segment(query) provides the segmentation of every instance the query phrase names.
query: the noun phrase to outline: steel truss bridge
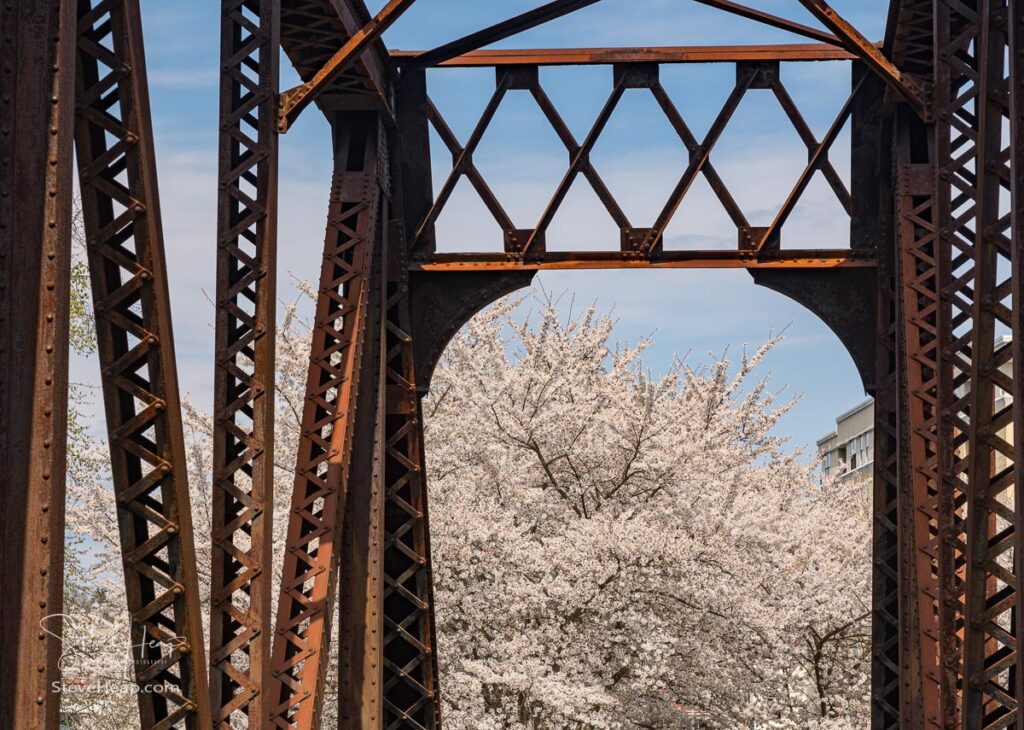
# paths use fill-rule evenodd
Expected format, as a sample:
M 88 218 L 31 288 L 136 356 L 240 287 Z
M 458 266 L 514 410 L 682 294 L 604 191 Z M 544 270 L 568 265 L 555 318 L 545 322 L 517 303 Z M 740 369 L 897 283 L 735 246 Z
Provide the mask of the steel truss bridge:
M 441 726 L 420 400 L 447 339 L 477 310 L 548 268 L 735 267 L 800 302 L 824 320 L 845 344 L 877 404 L 873 539 L 872 728 L 1024 728 L 1024 611 L 1019 603 L 1024 537 L 1024 336 L 999 347 L 1000 334 L 1021 331 L 1024 256 L 1024 0 L 892 0 L 884 42 L 872 44 L 823 0 L 799 0 L 825 31 L 722 0 L 698 1 L 796 34 L 799 44 L 775 46 L 479 50 L 597 0 L 558 0 L 427 52 L 389 52 L 379 37 L 414 1 L 391 0 L 372 18 L 360 0 L 222 0 L 217 248 L 214 515 L 209 644 L 203 636 L 143 44 L 138 0 L 0 0 L 0 662 L 0 727 L 57 729 L 60 641 L 39 623 L 62 609 L 72 175 L 77 161 L 137 681 L 165 689 L 137 695 L 143 728 L 315 728 L 320 724 L 331 621 L 339 621 L 339 717 L 343 728 L 437 728 Z M 326 116 L 333 130 L 334 168 L 292 502 L 283 506 L 288 525 L 281 591 L 270 595 L 278 138 L 311 103 Z M 753 226 L 713 166 L 712 150 L 745 94 L 773 94 L 807 148 L 807 165 L 770 226 Z M 688 161 L 656 220 L 635 224 L 605 185 L 590 153 L 626 89 L 649 91 L 688 151 Z M 504 97 L 516 91 L 530 94 L 568 152 L 568 167 L 536 224 L 515 224 L 474 163 L 474 153 Z M 735 65 L 735 84 L 703 140 L 695 136 L 658 80 L 662 65 L 712 62 Z M 781 65 L 852 60 L 851 95 L 826 134 L 817 139 L 781 80 Z M 546 250 L 547 228 L 576 179 L 586 180 L 618 227 L 622 246 L 614 252 Z M 577 140 L 541 84 L 540 66 L 580 64 L 611 67 L 610 94 L 587 135 Z M 430 100 L 426 69 L 454 66 L 494 67 L 494 94 L 468 139 L 459 139 Z M 680 251 L 663 247 L 665 229 L 696 179 L 707 181 L 737 228 L 736 248 Z M 784 225 L 814 176 L 822 175 L 849 216 L 850 246 L 807 250 L 783 248 Z M 503 231 L 503 252 L 438 253 L 434 224 L 464 177 Z M 846 123 L 852 126 L 849 190 L 830 160 L 829 151 Z M 430 128 L 452 155 L 453 168 L 435 195 Z M 303 80 L 295 89 L 279 90 L 279 48 Z

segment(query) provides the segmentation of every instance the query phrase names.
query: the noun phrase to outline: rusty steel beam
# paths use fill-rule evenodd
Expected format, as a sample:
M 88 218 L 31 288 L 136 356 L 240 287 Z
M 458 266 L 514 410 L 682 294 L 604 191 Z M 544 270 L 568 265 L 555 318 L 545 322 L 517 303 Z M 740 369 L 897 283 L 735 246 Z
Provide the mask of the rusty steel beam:
M 876 267 L 877 261 L 874 251 L 834 249 L 798 249 L 769 252 L 756 255 L 751 251 L 719 249 L 701 250 L 676 250 L 662 251 L 649 257 L 638 257 L 622 251 L 548 251 L 538 256 L 522 258 L 498 252 L 440 253 L 411 260 L 408 267 L 413 271 L 525 271 L 571 269 L 659 268 L 713 269 L 722 268 L 750 269 L 789 268 L 819 269 Z
M 415 0 L 390 0 L 371 20 L 345 40 L 343 44 L 308 81 L 282 93 L 280 97 L 280 106 L 278 114 L 278 127 L 280 132 L 286 132 L 306 107 L 315 100 L 316 96 L 325 88 L 361 54 L 368 46 L 379 38 L 404 12 L 410 8 Z
M 854 60 L 858 57 L 846 49 L 824 44 L 784 44 L 779 45 L 694 46 L 599 48 L 515 49 L 482 50 L 468 52 L 437 64 L 442 67 L 588 65 L 643 63 L 671 64 L 688 63 L 721 63 L 747 61 L 804 61 Z M 389 54 L 395 62 L 405 65 L 425 52 L 414 50 L 394 50 Z
M 388 276 L 385 285 L 383 349 L 384 394 L 382 470 L 384 490 L 383 611 L 384 619 L 383 664 L 383 726 L 434 730 L 440 726 L 440 706 L 424 445 L 423 420 L 415 367 L 408 265 L 404 243 L 395 235 L 389 258 Z
M 864 81 L 862 78 L 854 87 L 851 93 L 821 141 L 809 149 L 808 161 L 792 190 L 771 223 L 763 232 L 755 247 L 755 251 L 759 251 L 766 247 L 774 244 L 783 227 L 816 173 L 821 169 L 828 178 L 829 161 L 828 156 L 829 152 L 853 111 L 853 107 Z M 834 188 L 843 185 L 833 171 L 834 177 L 829 179 Z M 840 194 L 840 202 L 844 201 L 844 197 Z
M 363 384 L 356 398 L 348 494 L 343 510 L 339 573 L 338 632 L 338 728 L 345 730 L 370 730 L 383 727 L 383 669 L 384 631 L 383 608 L 384 582 L 382 563 L 384 545 L 383 422 L 383 294 L 387 249 L 385 245 L 375 245 L 371 274 L 367 279 L 368 315 L 365 354 L 360 364 L 360 379 Z M 383 224 L 375 229 L 375 244 L 382 244 L 387 240 Z M 387 198 L 382 196 L 379 220 L 386 221 Z
M 363 2 L 356 0 L 281 0 L 281 46 L 302 82 L 311 80 L 347 40 L 370 22 L 371 18 Z M 391 85 L 394 74 L 394 66 L 380 39 L 374 39 L 352 63 L 341 68 L 327 87 L 320 92 L 316 102 L 329 118 L 333 108 L 378 110 L 393 116 Z
M 903 640 L 901 608 L 904 603 L 901 596 L 902 574 L 900 540 L 900 516 L 902 504 L 900 485 L 901 468 L 900 415 L 900 334 L 895 247 L 891 232 L 885 228 L 879 244 L 874 431 L 872 558 L 871 730 L 902 730 L 906 725 L 900 719 L 907 717 L 902 700 L 901 676 Z M 887 190 L 881 193 L 884 219 L 889 223 L 892 216 L 890 194 Z
M 939 378 L 943 385 L 938 391 L 939 425 L 939 620 L 941 660 L 942 726 L 959 728 L 962 690 L 964 683 L 963 647 L 966 556 L 965 514 L 969 463 L 967 444 L 970 428 L 970 376 L 973 342 L 971 319 L 974 295 L 973 232 L 976 192 L 976 115 L 979 48 L 969 40 L 974 22 L 961 13 L 974 13 L 959 2 L 940 1 L 926 12 L 919 3 L 905 2 L 901 10 L 909 18 L 902 35 L 909 59 L 919 58 L 923 66 L 923 49 L 930 33 L 935 32 L 929 61 L 933 67 L 936 110 L 934 152 L 936 164 L 936 228 L 938 233 L 939 349 Z M 920 18 L 916 26 L 909 19 Z
M 1014 678 L 1020 671 L 1021 636 L 1013 629 L 1019 610 L 1019 552 L 1024 546 L 1016 511 L 1022 488 L 1015 481 L 1014 447 L 1010 444 L 1015 430 L 1013 406 L 1006 401 L 1015 391 L 1020 362 L 1011 362 L 1012 347 L 1001 345 L 998 338 L 1013 327 L 1013 310 L 1021 305 L 1013 298 L 1012 265 L 1020 244 L 1012 239 L 1011 211 L 1019 208 L 1020 201 L 1002 202 L 1011 190 L 1011 180 L 1018 166 L 1020 151 L 1010 145 L 1005 133 L 1009 120 L 1007 1 L 1003 0 L 980 0 L 972 28 L 977 50 L 977 101 L 973 118 L 977 159 L 973 224 L 973 299 L 971 311 L 970 410 L 968 453 L 966 583 L 964 650 L 963 728 L 1019 727 L 1021 716 Z
M 361 388 L 370 387 L 362 378 L 364 359 L 373 355 L 364 348 L 371 319 L 372 264 L 379 233 L 381 187 L 379 181 L 378 137 L 380 133 L 378 117 L 370 113 L 343 113 L 335 119 L 335 164 L 312 342 L 312 348 L 287 536 L 272 663 L 271 720 L 273 727 L 307 729 L 319 727 L 341 540 L 341 518 L 346 508 L 353 449 L 366 444 L 354 441 L 356 406 Z
M 823 139 L 818 142 L 781 80 L 778 61 L 736 62 L 736 84 L 702 141 L 697 139 L 660 82 L 660 67 L 653 63 L 618 63 L 613 66 L 613 88 L 585 138 L 578 142 L 543 89 L 536 66 L 497 67 L 495 89 L 465 144 L 461 143 L 425 92 L 422 70 L 406 69 L 405 74 L 419 73 L 417 114 L 404 116 L 405 124 L 417 128 L 404 131 L 423 145 L 429 123 L 452 155 L 452 168 L 433 200 L 418 221 L 410 221 L 413 260 L 420 261 L 426 250 L 435 248 L 435 225 L 462 177 L 467 178 L 501 230 L 508 262 L 556 262 L 545 257 L 547 231 L 579 175 L 583 175 L 619 230 L 622 260 L 661 257 L 663 234 L 698 177 L 704 177 L 737 228 L 738 246 L 754 259 L 761 252 L 779 248 L 782 226 L 800 201 L 814 174 L 820 170 L 845 211 L 852 215 L 854 207 L 850 192 L 829 159 L 829 152 L 853 110 L 865 78 L 861 75 L 851 94 Z M 770 89 L 807 148 L 809 161 L 772 223 L 766 228 L 752 228 L 745 214 L 711 163 L 712 152 L 747 92 L 752 89 Z M 689 162 L 656 219 L 647 227 L 634 227 L 596 169 L 590 155 L 625 92 L 630 89 L 648 90 L 690 154 Z M 518 227 L 474 164 L 474 154 L 506 96 L 515 89 L 528 91 L 569 154 L 569 166 L 533 227 Z M 702 265 L 691 257 L 684 263 L 692 267 Z M 663 261 L 682 266 L 680 259 L 669 258 Z M 403 149 L 405 155 L 416 155 L 416 149 Z M 418 198 L 427 188 L 421 185 Z
M 221 7 L 221 72 L 214 395 L 210 633 L 210 687 L 215 726 L 227 730 L 241 721 L 251 728 L 262 728 L 268 715 L 270 645 L 274 469 L 274 426 L 277 163 L 277 101 L 279 42 L 279 0 L 223 0 Z
M 1024 159 L 1024 57 L 1024 3 L 1019 0 L 1009 0 L 1007 22 L 1010 66 L 1008 70 L 1009 86 L 1009 144 L 1012 172 L 1010 181 L 1011 219 L 1010 239 L 1011 249 L 1011 297 L 1015 305 L 1012 312 L 1012 330 L 1015 334 L 1011 347 L 1013 386 L 1010 394 L 1013 402 L 1012 420 L 1014 502 L 1016 526 L 1024 526 L 1024 336 L 1024 309 L 1021 305 L 1024 300 Z M 1014 549 L 1014 572 L 1017 577 L 1024 575 L 1024 537 L 1018 532 Z M 1024 673 L 1018 665 L 1012 690 L 1019 703 L 1024 696 Z M 1015 618 L 1014 632 L 1017 637 L 1024 637 L 1024 612 L 1018 607 Z
M 923 119 L 929 119 L 931 115 L 931 106 L 927 91 L 921 82 L 912 75 L 903 71 L 885 56 L 876 44 L 869 41 L 850 23 L 841 16 L 824 0 L 798 0 L 804 7 L 839 38 L 846 48 L 855 54 L 905 98 Z
M 898 294 L 903 343 L 901 374 L 905 469 L 900 486 L 907 492 L 907 508 L 901 516 L 904 556 L 901 566 L 905 570 L 908 604 L 904 608 L 908 645 L 904 685 L 909 687 L 910 706 L 925 728 L 948 728 L 941 715 L 943 690 L 955 689 L 943 685 L 940 664 L 939 584 L 941 552 L 939 537 L 941 438 L 939 394 L 950 385 L 941 378 L 940 331 L 942 315 L 938 233 L 936 229 L 935 169 L 929 153 L 926 129 L 910 120 L 901 117 L 898 130 L 895 190 L 898 255 Z
M 190 504 L 159 205 L 139 7 L 136 0 L 78 1 L 77 122 L 75 135 L 113 478 L 119 524 L 136 678 L 140 686 L 161 686 L 161 690 L 137 694 L 143 728 L 209 728 L 211 719 Z
M 52 688 L 60 679 L 64 560 L 64 519 L 67 409 L 72 147 L 74 103 L 75 15 L 70 2 L 0 3 L 0 298 L 0 471 L 4 475 L 0 495 L 0 675 L 0 727 L 58 730 L 61 695 Z
M 410 63 L 421 68 L 436 66 L 449 60 L 492 44 L 594 4 L 600 0 L 552 0 L 546 4 L 453 41 L 431 50 L 422 52 L 411 59 Z
M 831 45 L 842 45 L 840 39 L 835 36 L 815 28 L 804 25 L 728 0 L 695 0 L 695 2 L 749 19 L 768 26 L 783 30 Z

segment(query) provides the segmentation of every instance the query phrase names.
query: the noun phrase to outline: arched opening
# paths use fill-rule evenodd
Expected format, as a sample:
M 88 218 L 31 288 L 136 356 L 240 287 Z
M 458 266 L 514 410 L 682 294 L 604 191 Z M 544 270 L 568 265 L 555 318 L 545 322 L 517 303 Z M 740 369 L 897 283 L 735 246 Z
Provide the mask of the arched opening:
M 424 401 L 437 642 L 447 722 L 463 728 L 492 722 L 588 727 L 607 715 L 630 727 L 718 727 L 786 721 L 813 728 L 823 714 L 858 727 L 866 722 L 870 588 L 870 491 L 857 482 L 825 479 L 789 452 L 832 428 L 834 417 L 863 397 L 862 381 L 843 344 L 809 309 L 753 284 L 744 272 L 617 271 L 541 273 L 530 290 L 535 296 L 515 311 L 478 315 L 449 341 Z M 732 416 L 748 406 L 772 421 L 771 434 L 793 439 L 773 455 L 743 448 L 729 453 L 743 466 L 730 471 L 726 458 L 692 421 L 710 401 Z M 703 407 L 690 411 L 664 394 L 644 402 L 641 382 L 594 350 L 628 348 L 653 332 L 654 340 L 635 363 L 655 381 L 667 374 L 679 344 L 690 350 L 688 392 Z M 647 470 L 652 453 L 681 461 L 648 500 L 644 478 L 620 483 L 634 457 Z M 788 324 L 787 336 L 746 379 L 735 380 L 743 344 L 755 346 Z M 799 391 L 813 395 L 776 422 L 769 406 L 742 402 L 771 370 L 765 394 L 778 392 L 779 403 Z M 622 433 L 637 434 L 646 426 L 673 438 L 638 447 L 639 458 L 620 450 Z M 442 274 L 437 305 L 422 308 L 439 316 L 442 301 L 458 300 L 457 274 Z M 521 275 L 478 291 L 491 300 L 530 280 Z M 733 363 L 716 391 L 712 376 L 727 343 Z M 616 322 L 604 340 L 597 331 L 610 311 Z M 589 325 L 579 319 L 596 298 L 599 310 Z M 503 316 L 521 324 L 529 312 L 532 323 L 519 333 Z M 548 387 L 559 395 L 536 397 Z M 703 297 L 705 307 L 686 306 Z

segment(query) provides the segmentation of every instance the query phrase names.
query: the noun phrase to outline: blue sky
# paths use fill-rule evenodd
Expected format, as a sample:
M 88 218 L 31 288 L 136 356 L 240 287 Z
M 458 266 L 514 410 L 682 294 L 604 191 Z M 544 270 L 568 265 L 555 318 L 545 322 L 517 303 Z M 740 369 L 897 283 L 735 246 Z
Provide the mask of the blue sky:
M 544 289 L 615 311 L 619 337 L 628 342 L 652 333 L 657 340 L 646 361 L 655 370 L 663 368 L 675 354 L 689 353 L 690 362 L 762 342 L 785 327 L 786 339 L 767 361 L 776 387 L 804 396 L 780 428 L 798 444 L 809 444 L 832 427 L 834 416 L 864 398 L 859 379 L 841 344 L 817 318 L 782 296 L 755 286 L 744 271 L 588 271 L 542 273 L 538 278 Z M 142 0 L 142 5 L 181 389 L 208 411 L 212 395 L 212 310 L 208 296 L 214 288 L 219 4 L 210 0 Z M 574 15 L 504 42 L 503 47 L 676 45 L 802 42 L 799 38 L 683 0 L 605 0 Z M 593 162 L 636 226 L 649 225 L 686 163 L 682 147 L 648 94 L 629 91 L 593 154 Z M 806 161 L 806 151 L 777 105 L 764 90 L 747 97 L 711 158 L 754 225 L 768 223 Z M 294 298 L 290 276 L 308 279 L 317 276 L 331 166 L 328 128 L 321 115 L 311 107 L 281 141 L 280 277 L 282 299 Z M 517 223 L 530 227 L 566 168 L 566 152 L 524 92 L 514 92 L 503 105 L 475 160 Z M 420 0 L 384 37 L 390 48 L 429 48 L 540 4 L 536 1 Z M 732 66 L 664 67 L 661 80 L 697 136 L 702 137 L 732 85 Z M 849 92 L 849 65 L 837 63 L 789 65 L 782 78 L 820 139 Z M 578 140 L 582 140 L 611 88 L 609 67 L 542 71 L 542 83 Z M 493 70 L 436 70 L 428 78 L 430 94 L 461 140 L 465 140 L 493 88 Z M 702 180 L 684 203 L 666 237 L 666 247 L 734 247 L 736 234 Z M 582 180 L 572 191 L 549 233 L 549 248 L 614 246 L 616 231 Z M 818 178 L 786 231 L 783 246 L 846 246 L 846 224 L 834 199 Z M 483 249 L 498 245 L 498 229 L 462 183 L 437 226 L 442 249 Z M 873 40 L 883 36 L 887 0 L 838 0 L 832 4 Z M 796 0 L 749 0 L 757 8 L 815 25 Z M 848 141 L 839 139 L 832 159 L 842 174 L 848 169 Z M 73 379 L 95 383 L 94 364 L 75 362 Z M 451 166 L 449 155 L 435 155 L 435 185 L 440 185 Z M 282 86 L 292 85 L 295 75 L 282 64 Z

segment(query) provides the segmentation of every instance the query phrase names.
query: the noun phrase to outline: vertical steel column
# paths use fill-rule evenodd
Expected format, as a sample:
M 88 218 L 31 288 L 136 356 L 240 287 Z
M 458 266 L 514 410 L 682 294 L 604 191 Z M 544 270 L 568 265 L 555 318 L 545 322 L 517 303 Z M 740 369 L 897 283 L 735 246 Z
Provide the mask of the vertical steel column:
M 1011 362 L 1012 347 L 1000 344 L 999 337 L 1012 331 L 1014 307 L 1020 304 L 1013 299 L 1011 220 L 1008 197 L 1015 161 L 1003 129 L 1009 115 L 1009 90 L 1006 79 L 1007 9 L 1006 0 L 979 0 L 977 45 L 978 69 L 976 116 L 976 199 L 973 232 L 974 296 L 972 311 L 972 355 L 970 363 L 970 405 L 967 528 L 967 589 L 965 623 L 963 721 L 965 730 L 1021 725 L 1015 687 L 1021 641 L 1014 628 L 1019 607 L 1016 556 L 1021 537 L 1017 528 L 1014 447 L 1010 444 L 1014 423 L 1010 397 L 1015 391 L 1014 369 L 1020 364 Z
M 432 730 L 440 726 L 432 573 L 430 557 L 428 508 L 422 413 L 414 366 L 409 291 L 407 251 L 400 236 L 393 237 L 385 302 L 384 364 L 386 406 L 384 452 L 385 513 L 384 590 L 384 726 Z
M 363 348 L 369 327 L 370 291 L 373 286 L 372 263 L 379 232 L 380 185 L 377 180 L 377 118 L 373 114 L 341 113 L 335 123 L 335 164 L 311 355 L 284 564 L 272 666 L 271 721 L 276 728 L 318 728 L 337 576 L 341 517 L 345 510 L 353 451 L 370 445 L 354 439 L 355 408 L 362 386 L 363 358 L 376 356 Z
M 6 0 L 0 4 L 0 474 L 0 647 L 0 676 L 0 727 L 57 730 L 61 696 L 51 688 L 59 679 L 61 621 L 47 618 L 62 612 L 65 462 L 67 407 L 69 291 L 70 283 L 70 228 L 75 36 L 73 4 L 59 0 L 32 3 Z
M 879 245 L 874 454 L 873 483 L 872 574 L 872 677 L 871 726 L 873 730 L 899 730 L 906 713 L 902 705 L 901 670 L 901 607 L 900 518 L 900 460 L 899 333 L 896 248 L 892 236 L 892 225 L 882 225 L 883 235 Z M 883 219 L 891 220 L 893 202 L 887 192 L 882 192 Z M 892 120 L 885 124 L 885 134 L 891 134 Z M 881 168 L 883 175 L 888 173 L 889 160 Z
M 76 144 L 106 412 L 132 638 L 141 720 L 144 728 L 188 727 L 203 730 L 211 726 L 205 655 L 174 352 L 138 0 L 78 0 L 78 63 Z
M 217 300 L 215 370 L 210 649 L 210 690 L 215 723 L 226 730 L 244 720 L 249 728 L 264 728 L 268 718 L 271 597 L 274 470 L 274 405 L 277 171 L 277 102 L 279 43 L 279 0 L 222 0 L 221 28 L 220 159 L 218 201 Z
M 384 582 L 382 563 L 384 544 L 384 475 L 381 455 L 384 441 L 382 347 L 384 266 L 388 253 L 385 228 L 389 191 L 383 163 L 388 159 L 382 142 L 377 142 L 377 180 L 382 194 L 378 197 L 377 226 L 373 240 L 375 251 L 368 280 L 368 324 L 364 358 L 361 367 L 361 382 L 365 384 L 357 396 L 348 496 L 343 516 L 340 572 L 338 678 L 338 726 L 344 730 L 374 730 L 382 727 L 383 598 Z M 381 140 L 385 130 L 377 124 L 367 132 Z
M 936 112 L 934 151 L 936 167 L 936 228 L 938 233 L 940 294 L 940 389 L 938 395 L 940 433 L 939 454 L 940 500 L 939 515 L 940 547 L 945 558 L 940 561 L 940 623 L 943 682 L 957 691 L 943 698 L 944 717 L 960 722 L 964 676 L 963 653 L 966 542 L 965 529 L 967 482 L 969 458 L 966 445 L 970 425 L 970 373 L 973 346 L 971 312 L 975 295 L 973 253 L 976 186 L 976 124 L 975 107 L 978 91 L 977 15 L 969 4 L 936 0 L 934 10 L 934 88 Z
M 1014 339 L 1012 345 L 1013 390 L 1012 394 L 1012 442 L 1014 449 L 1014 502 L 1016 523 L 1024 526 L 1024 335 L 1024 312 L 1021 305 L 1024 300 L 1024 0 L 1008 0 L 1008 12 L 1010 134 L 1009 145 L 1012 174 L 1010 179 L 1011 193 L 1011 215 L 1012 301 L 1016 304 L 1012 313 Z M 1024 575 L 1024 548 L 1021 543 L 1023 533 L 1018 533 L 1014 550 L 1014 572 L 1017 577 Z M 1024 671 L 1018 667 L 1015 676 L 1014 696 L 1020 701 L 1024 696 Z M 1024 610 L 1017 609 L 1013 630 L 1017 637 L 1024 637 Z M 1018 726 L 1024 722 L 1018 711 Z
M 940 432 L 938 395 L 944 385 L 940 380 L 939 354 L 940 338 L 940 281 L 939 250 L 935 225 L 934 167 L 930 159 L 930 140 L 923 125 L 906 114 L 900 119 L 896 142 L 896 218 L 899 253 L 898 273 L 903 345 L 902 369 L 904 428 L 907 448 L 905 476 L 900 480 L 909 495 L 905 526 L 906 559 L 900 565 L 908 570 L 909 592 L 916 595 L 916 604 L 908 607 L 910 668 L 904 667 L 912 683 L 915 712 L 920 714 L 913 724 L 919 727 L 952 727 L 953 719 L 941 715 L 943 691 L 955 691 L 955 687 L 946 687 L 940 672 L 939 579 L 942 552 L 939 540 L 939 454 Z

